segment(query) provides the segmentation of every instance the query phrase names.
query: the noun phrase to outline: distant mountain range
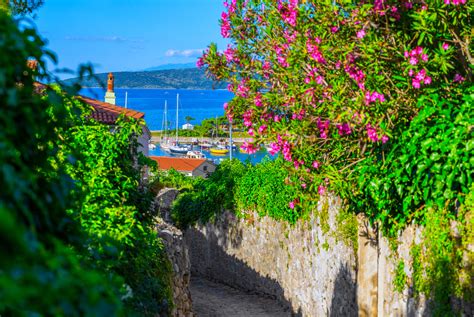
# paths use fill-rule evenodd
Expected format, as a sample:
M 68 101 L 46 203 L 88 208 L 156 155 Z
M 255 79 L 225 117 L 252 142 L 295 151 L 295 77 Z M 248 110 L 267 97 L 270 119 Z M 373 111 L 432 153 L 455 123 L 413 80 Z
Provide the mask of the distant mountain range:
M 184 68 L 182 69 L 174 69 L 147 71 L 125 72 L 114 72 L 115 84 L 115 88 L 145 88 L 168 89 L 224 89 L 228 84 L 215 82 L 206 77 L 203 70 L 196 68 Z M 99 87 L 101 86 L 97 80 L 93 79 L 87 79 L 81 83 L 83 87 Z M 100 73 L 96 75 L 101 82 L 106 86 L 107 78 L 107 73 Z M 62 81 L 66 84 L 72 84 L 78 81 L 77 77 Z
M 150 67 L 143 70 L 145 71 L 149 71 L 166 70 L 183 69 L 196 68 L 196 63 L 194 62 L 190 63 L 186 63 L 174 64 L 166 64 L 153 67 Z

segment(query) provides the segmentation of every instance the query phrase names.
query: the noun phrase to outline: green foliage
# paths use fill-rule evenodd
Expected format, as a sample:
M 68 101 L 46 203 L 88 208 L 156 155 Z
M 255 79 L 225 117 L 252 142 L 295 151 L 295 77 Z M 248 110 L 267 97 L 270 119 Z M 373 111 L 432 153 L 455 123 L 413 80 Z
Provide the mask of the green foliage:
M 3 111 L 0 120 L 0 213 L 0 235 L 2 243 L 0 250 L 0 314 L 17 316 L 28 315 L 65 315 L 72 316 L 95 315 L 121 315 L 122 305 L 119 298 L 123 281 L 120 277 L 107 275 L 93 267 L 91 263 L 78 256 L 84 246 L 79 242 L 85 238 L 76 222 L 66 213 L 66 209 L 75 207 L 70 192 L 73 188 L 73 182 L 63 169 L 50 159 L 57 153 L 61 141 L 56 132 L 58 128 L 65 128 L 68 123 L 60 119 L 67 117 L 67 110 L 52 91 L 50 100 L 43 100 L 34 92 L 33 75 L 41 79 L 49 78 L 44 67 L 45 59 L 56 57 L 43 49 L 44 43 L 32 28 L 20 27 L 0 9 L 0 103 Z M 35 72 L 27 67 L 27 60 L 31 58 L 38 60 L 38 68 Z
M 428 207 L 426 213 L 427 222 L 423 232 L 423 239 L 421 244 L 413 246 L 411 251 L 413 272 L 412 283 L 415 295 L 424 294 L 432 300 L 430 304 L 434 316 L 453 316 L 457 315 L 452 309 L 453 300 L 460 299 L 470 302 L 474 299 L 472 287 L 472 265 L 463 261 L 463 255 L 470 255 L 466 247 L 473 234 L 473 225 L 465 222 L 465 214 L 460 213 L 457 219 L 448 216 L 446 211 Z M 472 218 L 472 208 L 468 211 Z M 458 230 L 457 234 L 452 230 Z
M 380 220 L 384 225 L 385 230 L 395 236 L 399 229 L 415 220 L 426 224 L 423 214 L 427 207 L 447 208 L 454 212 L 455 203 L 463 203 L 473 181 L 474 153 L 474 100 L 473 90 L 469 89 L 462 97 L 457 92 L 444 97 L 435 94 L 419 99 L 420 112 L 411 122 L 409 126 L 402 134 L 384 160 L 368 159 L 359 165 L 360 171 L 359 183 L 363 196 L 356 196 L 357 202 L 373 220 Z
M 233 210 L 235 205 L 234 191 L 239 180 L 246 171 L 246 166 L 236 159 L 231 160 L 225 160 L 219 165 L 214 173 L 207 179 L 200 178 L 188 180 L 188 184 L 192 184 L 189 191 L 182 192 L 174 203 L 172 213 L 172 218 L 178 226 L 182 228 L 200 221 L 205 222 L 213 219 L 224 210 Z M 173 175 L 174 179 L 182 180 Z
M 266 160 L 254 166 L 250 167 L 239 182 L 235 192 L 235 197 L 238 212 L 257 211 L 260 216 L 268 215 L 273 218 L 287 221 L 291 223 L 295 223 L 301 215 L 297 208 L 291 209 L 288 203 L 296 199 L 296 194 L 292 186 L 289 186 L 286 181 L 288 174 L 287 168 L 285 163 L 281 158 L 274 161 Z
M 337 228 L 335 234 L 335 238 L 343 241 L 347 245 L 352 246 L 353 250 L 354 250 L 354 254 L 357 254 L 358 246 L 358 239 L 359 233 L 358 229 L 359 225 L 357 220 L 357 216 L 353 213 L 345 210 L 341 210 L 336 216 Z
M 402 293 L 406 286 L 407 280 L 407 276 L 405 270 L 405 265 L 403 260 L 399 260 L 398 264 L 397 265 L 395 273 L 394 286 L 396 291 L 400 293 Z
M 118 316 L 135 314 L 144 315 L 167 315 L 172 307 L 170 284 L 170 265 L 151 225 L 150 197 L 146 187 L 141 182 L 141 169 L 147 160 L 137 153 L 137 136 L 141 133 L 142 123 L 121 118 L 113 128 L 88 119 L 90 108 L 64 93 L 58 87 L 35 84 L 33 78 L 48 81 L 52 80 L 44 66 L 46 57 L 56 60 L 54 55 L 43 50 L 43 42 L 33 29 L 18 25 L 0 9 L 0 99 L 2 107 L 0 123 L 0 237 L 3 243 L 0 249 L 0 314 L 10 316 Z M 27 61 L 30 57 L 39 62 L 35 71 L 27 67 Z
M 141 183 L 142 171 L 150 160 L 137 151 L 138 145 L 137 137 L 142 133 L 143 122 L 133 120 L 122 116 L 117 121 L 113 127 L 98 123 L 88 119 L 61 132 L 66 142 L 58 156 L 64 156 L 68 153 L 76 153 L 76 160 L 66 163 L 68 173 L 75 179 L 76 192 L 81 203 L 77 210 L 70 210 L 71 215 L 81 224 L 82 230 L 88 234 L 87 247 L 89 251 L 85 256 L 99 268 L 107 272 L 118 274 L 131 289 L 133 296 L 126 301 L 129 309 L 133 309 L 143 315 L 167 314 L 171 307 L 170 275 L 171 269 L 167 261 L 163 246 L 157 242 L 157 237 L 153 230 L 150 206 L 152 197 L 145 185 Z M 87 113 L 82 113 L 81 118 L 85 117 Z

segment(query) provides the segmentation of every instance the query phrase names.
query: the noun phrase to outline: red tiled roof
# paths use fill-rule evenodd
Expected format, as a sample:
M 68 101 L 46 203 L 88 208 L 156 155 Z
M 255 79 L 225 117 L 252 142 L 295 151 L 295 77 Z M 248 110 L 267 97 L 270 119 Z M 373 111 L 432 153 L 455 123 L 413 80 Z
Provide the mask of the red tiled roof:
M 114 124 L 119 116 L 123 113 L 127 116 L 132 118 L 139 119 L 144 118 L 144 113 L 134 110 L 118 106 L 108 103 L 86 97 L 82 96 L 77 96 L 78 99 L 93 107 L 91 117 L 99 122 L 106 124 Z M 48 86 L 39 82 L 34 82 L 34 89 L 36 93 L 41 94 L 46 90 Z
M 168 157 L 154 156 L 150 156 L 150 158 L 157 162 L 159 169 L 164 170 L 168 170 L 172 168 L 178 171 L 187 171 L 189 172 L 193 171 L 206 161 L 206 159 L 198 159 L 182 158 Z
M 91 117 L 96 120 L 102 123 L 109 124 L 114 124 L 118 118 L 122 113 L 129 117 L 140 119 L 144 117 L 144 113 L 130 109 L 117 106 L 112 104 L 89 98 L 83 96 L 79 96 L 78 99 L 93 107 L 94 110 L 92 112 Z

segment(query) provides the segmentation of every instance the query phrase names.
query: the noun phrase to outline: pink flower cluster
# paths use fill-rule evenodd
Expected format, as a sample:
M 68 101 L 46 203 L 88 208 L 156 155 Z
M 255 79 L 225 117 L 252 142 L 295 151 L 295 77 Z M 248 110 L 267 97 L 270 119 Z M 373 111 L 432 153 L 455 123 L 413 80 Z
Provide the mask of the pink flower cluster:
M 417 65 L 420 59 L 425 62 L 429 61 L 428 60 L 428 55 L 424 53 L 423 52 L 423 48 L 419 46 L 409 52 L 407 51 L 404 52 L 404 56 L 405 58 L 409 58 L 409 61 L 411 65 Z
M 375 91 L 375 92 L 370 93 L 370 91 L 367 91 L 365 94 L 365 101 L 366 105 L 371 105 L 369 104 L 374 103 L 378 100 L 380 102 L 384 102 L 385 100 L 385 99 L 384 95 Z
M 274 155 L 280 151 L 280 145 L 279 147 L 278 143 L 273 142 L 271 143 L 270 144 L 270 149 L 269 153 L 272 155 Z
M 241 147 L 242 151 L 243 151 L 249 154 L 253 154 L 257 152 L 258 148 L 254 143 L 248 143 L 246 140 L 242 145 Z
M 319 118 L 317 120 L 317 126 L 320 132 L 320 137 L 323 139 L 327 139 L 328 135 L 327 134 L 329 130 L 329 126 L 330 122 L 329 120 L 323 121 Z
M 226 12 L 222 12 L 221 17 L 221 35 L 225 38 L 229 38 L 230 36 L 231 25 L 230 24 L 229 16 Z
M 314 80 L 314 78 L 319 70 L 319 69 L 315 67 L 316 68 L 311 69 L 305 79 L 305 83 L 307 84 L 311 83 L 312 80 Z M 319 77 L 321 77 L 320 75 Z
M 288 3 L 284 3 L 284 2 L 280 0 L 278 3 L 278 10 L 279 10 L 282 17 L 285 22 L 294 27 L 296 26 L 297 14 L 298 4 L 298 0 L 289 0 Z
M 301 109 L 299 113 L 293 113 L 292 115 L 292 119 L 295 120 L 303 120 L 304 117 L 306 113 L 305 109 Z
M 365 90 L 365 75 L 362 70 L 358 69 L 358 67 L 354 65 L 346 65 L 345 67 L 345 71 L 349 76 L 351 78 L 356 82 L 360 90 Z
M 242 79 L 237 88 L 237 90 L 236 94 L 241 97 L 245 98 L 248 96 L 249 88 L 248 86 L 247 88 L 247 79 L 243 78 L 245 79 Z
M 417 89 L 421 88 L 420 87 L 423 82 L 426 86 L 427 85 L 431 84 L 432 80 L 432 79 L 429 75 L 428 77 L 425 69 L 421 69 L 414 77 L 412 80 L 412 86 Z M 414 73 L 411 69 L 409 72 L 409 76 L 412 77 L 413 77 Z
M 251 120 L 252 118 L 252 110 L 247 110 L 243 115 L 243 123 L 246 127 L 250 127 L 253 124 Z
M 205 64 L 204 59 L 206 56 L 207 55 L 202 55 L 204 56 L 199 57 L 196 63 L 196 65 L 198 68 L 202 68 Z
M 343 123 L 345 124 L 336 124 L 336 128 L 338 129 L 338 134 L 342 136 L 345 135 L 350 135 L 352 131 L 350 125 L 347 123 Z
M 286 47 L 281 47 L 277 45 L 274 48 L 275 51 L 277 55 L 277 60 L 280 65 L 285 68 L 289 67 L 289 62 L 288 64 L 285 54 L 284 56 L 285 49 Z
M 259 92 L 257 92 L 254 98 L 254 102 L 255 106 L 260 107 L 264 106 L 263 105 L 262 98 L 262 94 Z
M 326 64 L 326 61 L 319 49 L 318 44 L 322 41 L 318 38 L 314 38 L 314 42 L 309 39 L 307 40 L 306 45 L 307 51 L 311 58 L 321 64 Z
M 283 156 L 285 160 L 290 161 L 292 161 L 291 147 L 290 143 L 286 140 L 283 140 L 281 136 L 277 134 L 277 143 L 271 143 L 271 150 L 270 154 L 274 155 L 280 151 L 282 151 Z
M 224 55 L 228 63 L 234 61 L 237 63 L 239 63 L 239 60 L 237 56 L 236 55 L 237 51 L 229 45 L 228 45 L 226 50 L 224 51 Z
M 467 3 L 466 2 L 466 0 L 444 0 L 444 3 L 447 5 L 451 4 L 455 5 L 459 5 Z
M 380 138 L 377 133 L 375 126 L 374 128 L 370 123 L 366 125 L 366 128 L 369 139 L 373 142 L 383 141 L 382 142 L 384 145 L 389 139 L 389 137 L 385 135 L 384 135 Z

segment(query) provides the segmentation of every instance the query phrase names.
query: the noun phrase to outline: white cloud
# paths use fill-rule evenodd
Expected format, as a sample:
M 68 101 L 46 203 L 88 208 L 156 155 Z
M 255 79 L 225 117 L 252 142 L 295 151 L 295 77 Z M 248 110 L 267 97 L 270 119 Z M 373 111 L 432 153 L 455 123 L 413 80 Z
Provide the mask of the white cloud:
M 136 43 L 140 42 L 144 42 L 144 40 L 140 39 L 134 39 L 117 36 L 65 36 L 65 40 L 74 41 L 92 41 L 113 42 L 132 42 Z
M 205 49 L 192 49 L 178 50 L 170 49 L 166 51 L 165 56 L 170 57 L 198 57 L 202 55 Z

